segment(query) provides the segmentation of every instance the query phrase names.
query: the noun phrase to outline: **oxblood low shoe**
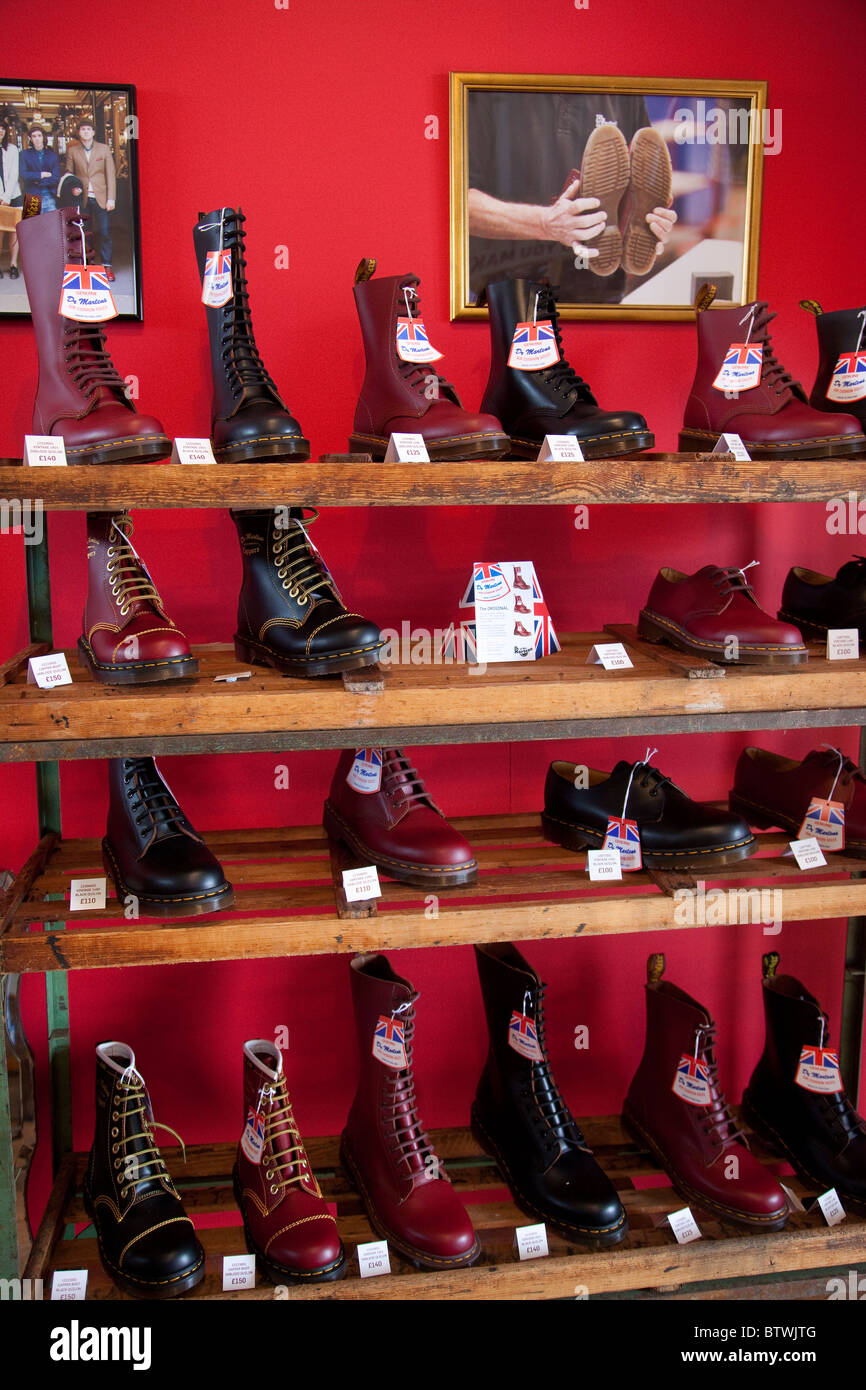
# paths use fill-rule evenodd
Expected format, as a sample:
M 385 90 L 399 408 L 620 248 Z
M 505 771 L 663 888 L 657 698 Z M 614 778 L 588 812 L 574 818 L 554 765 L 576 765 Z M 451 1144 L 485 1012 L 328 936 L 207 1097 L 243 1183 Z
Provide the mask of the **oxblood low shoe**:
M 813 750 L 801 762 L 757 747 L 746 747 L 737 761 L 734 785 L 729 797 L 730 809 L 760 828 L 778 827 L 797 835 L 813 798 L 833 800 L 842 804 L 845 818 L 844 834 L 846 855 L 866 858 L 866 779 L 855 763 L 830 749 Z
M 775 619 L 761 609 L 743 569 L 707 565 L 691 576 L 667 566 L 660 570 L 653 584 L 646 606 L 641 610 L 637 627 L 640 636 L 651 642 L 664 642 L 688 653 L 726 664 L 796 664 L 808 661 L 808 649 L 798 628 Z
M 643 866 L 653 868 L 697 867 L 705 869 L 741 861 L 755 853 L 759 845 L 746 820 L 709 804 L 695 802 L 656 768 L 646 763 L 619 762 L 610 774 L 588 769 L 588 787 L 576 787 L 576 765 L 562 761 L 553 761 L 546 777 L 542 826 L 545 838 L 568 849 L 600 848 L 604 841 L 609 818 L 623 817 L 637 822 Z

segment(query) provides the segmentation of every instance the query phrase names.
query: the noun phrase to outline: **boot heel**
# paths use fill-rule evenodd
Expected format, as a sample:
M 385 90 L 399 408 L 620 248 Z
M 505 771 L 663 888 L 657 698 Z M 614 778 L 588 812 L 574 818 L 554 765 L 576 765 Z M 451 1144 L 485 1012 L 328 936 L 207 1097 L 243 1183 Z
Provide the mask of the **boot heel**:
M 370 455 L 373 461 L 383 461 L 387 448 L 387 441 L 381 440 L 375 440 L 370 437 L 361 437 L 353 435 L 349 437 L 349 451 L 353 453 L 361 453 Z
M 760 809 L 746 799 L 738 795 L 734 790 L 729 795 L 729 809 L 743 816 L 752 826 L 762 829 L 771 829 L 779 824 L 773 814 Z
M 719 436 L 708 432 L 690 431 L 684 430 L 679 433 L 678 442 L 678 451 L 683 453 L 706 452 L 713 449 Z
M 242 663 L 263 665 L 268 664 L 263 661 L 262 657 L 247 640 L 235 634 L 234 641 L 234 650 L 236 659 Z
M 645 640 L 656 644 L 669 640 L 667 631 L 653 619 L 647 615 L 645 611 L 641 611 L 638 621 L 637 628 L 638 635 Z

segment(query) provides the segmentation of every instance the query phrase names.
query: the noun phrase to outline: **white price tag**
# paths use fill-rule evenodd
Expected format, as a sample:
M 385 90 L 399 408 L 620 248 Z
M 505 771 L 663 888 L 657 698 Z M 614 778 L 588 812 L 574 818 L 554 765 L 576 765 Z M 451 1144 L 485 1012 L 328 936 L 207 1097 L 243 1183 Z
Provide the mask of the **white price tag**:
M 107 880 L 104 878 L 72 879 L 70 883 L 70 911 L 93 911 L 106 907 Z
M 541 449 L 538 455 L 538 462 L 565 461 L 584 461 L 584 456 L 578 440 L 574 437 L 569 435 L 556 435 L 550 434 L 545 436 Z
M 856 627 L 851 629 L 828 629 L 826 655 L 828 660 L 838 660 L 857 659 L 859 655 L 859 631 Z
M 88 1270 L 61 1270 L 55 1271 L 52 1278 L 50 1301 L 79 1301 L 85 1299 L 88 1279 Z
M 622 880 L 621 856 L 617 849 L 587 850 L 587 867 L 590 880 Z
M 817 1201 L 828 1225 L 833 1226 L 844 1220 L 847 1215 L 842 1205 L 835 1188 L 833 1188 L 819 1196 Z
M 64 653 L 53 653 L 43 656 L 29 658 L 27 682 L 36 684 L 39 688 L 50 689 L 60 685 L 72 684 L 72 679 Z
M 222 1286 L 222 1291 L 230 1291 L 247 1288 L 254 1288 L 256 1280 L 255 1257 L 252 1253 L 223 1257 Z
M 720 436 L 712 452 L 717 453 L 733 453 L 736 460 L 741 461 L 750 461 L 750 456 L 740 436 L 732 433 L 725 433 Z
M 827 861 L 819 844 L 813 837 L 790 842 L 790 847 L 800 869 L 804 870 L 825 865 Z
M 684 1244 L 701 1238 L 702 1234 L 699 1229 L 689 1208 L 687 1207 L 668 1215 L 668 1221 L 678 1243 Z
M 419 434 L 391 433 L 389 440 L 384 461 L 389 462 L 419 463 L 424 462 L 429 462 L 429 456 L 423 436 Z
M 593 646 L 587 658 L 586 664 L 602 664 L 605 670 L 632 668 L 633 664 L 623 644 L 619 643 L 601 643 Z
M 214 683 L 222 682 L 227 683 L 234 683 L 238 681 L 251 678 L 251 670 L 237 673 L 223 675 L 219 675 L 213 678 Z
M 170 463 L 175 464 L 206 465 L 215 465 L 216 461 L 209 438 L 178 438 L 173 441 Z
M 375 1241 L 360 1244 L 356 1247 L 361 1278 L 374 1277 L 391 1273 L 388 1245 L 386 1241 Z
M 783 1183 L 780 1183 L 781 1186 L 787 1198 L 790 1209 L 796 1212 L 805 1212 L 805 1208 L 802 1202 L 795 1192 Z
M 25 435 L 24 464 L 31 466 L 68 466 L 65 450 L 65 443 L 61 436 L 29 436 Z
M 539 1224 L 515 1228 L 515 1232 L 519 1256 L 520 1260 L 526 1260 L 544 1257 L 548 1255 L 549 1251 L 545 1224 Z
M 375 866 L 366 866 L 342 871 L 343 887 L 348 902 L 371 899 L 381 896 L 381 888 L 379 883 L 377 870 Z

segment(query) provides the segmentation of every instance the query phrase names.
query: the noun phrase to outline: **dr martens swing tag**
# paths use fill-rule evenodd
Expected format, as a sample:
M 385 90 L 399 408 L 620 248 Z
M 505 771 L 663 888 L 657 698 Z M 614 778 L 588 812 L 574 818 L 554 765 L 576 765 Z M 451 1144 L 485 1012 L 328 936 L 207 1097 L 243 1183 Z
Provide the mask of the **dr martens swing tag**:
M 555 333 L 551 320 L 540 320 L 533 322 L 521 322 L 516 325 L 507 363 L 509 367 L 522 371 L 536 371 L 553 365 L 560 360 Z
M 394 1070 L 404 1069 L 407 1065 L 404 1038 L 404 1025 L 400 1020 L 386 1016 L 380 1016 L 375 1027 L 372 1049 L 372 1056 Z
M 720 391 L 743 391 L 752 389 L 759 386 L 761 377 L 763 348 L 761 343 L 733 343 L 727 349 L 721 369 L 712 384 L 714 388 Z
M 615 849 L 619 851 L 622 870 L 627 872 L 641 870 L 642 862 L 639 828 L 636 821 L 623 818 L 609 817 L 602 849 Z
M 347 784 L 355 790 L 363 794 L 375 794 L 380 790 L 382 774 L 383 753 L 381 748 L 361 748 L 356 751 L 354 759 L 346 778 Z
M 844 849 L 845 841 L 845 808 L 843 802 L 813 797 L 797 835 L 798 840 L 813 838 L 827 851 L 838 851 Z
M 866 397 L 866 349 L 840 355 L 836 363 L 830 383 L 826 392 L 826 398 L 832 401 L 847 403 L 859 401 Z
M 241 1148 L 246 1157 L 254 1164 L 261 1165 L 264 1140 L 264 1116 L 262 1110 L 250 1107 L 241 1140 Z
M 396 346 L 398 356 L 403 360 L 409 362 L 430 362 L 440 360 L 443 355 L 435 349 L 430 342 L 422 318 L 397 317 Z
M 672 1092 L 688 1103 L 697 1106 L 704 1106 L 710 1103 L 709 1073 L 707 1067 L 697 1057 L 687 1054 L 682 1054 L 676 1069 L 671 1088 Z
M 64 270 L 58 313 L 62 316 L 78 322 L 102 322 L 116 317 L 118 313 L 104 265 L 73 265 L 67 264 Z
M 521 1012 L 513 1011 L 508 1029 L 508 1045 L 522 1057 L 535 1061 L 542 1061 L 542 1055 L 538 1042 L 536 1025 L 533 1019 Z
M 210 307 L 222 307 L 232 299 L 232 274 L 230 250 L 207 251 L 201 299 L 202 303 Z
M 794 1084 L 809 1091 L 822 1094 L 839 1094 L 843 1089 L 837 1052 L 814 1046 L 802 1046 Z

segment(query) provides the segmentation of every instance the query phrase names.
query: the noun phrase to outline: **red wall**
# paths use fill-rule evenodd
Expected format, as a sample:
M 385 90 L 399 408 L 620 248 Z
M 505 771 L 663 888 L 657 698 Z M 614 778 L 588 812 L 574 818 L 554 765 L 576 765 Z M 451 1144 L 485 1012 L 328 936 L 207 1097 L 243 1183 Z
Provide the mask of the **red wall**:
M 375 254 L 383 272 L 420 274 L 425 320 L 466 405 L 478 404 L 488 370 L 487 327 L 448 321 L 448 71 L 459 70 L 768 78 L 770 105 L 783 111 L 783 151 L 766 160 L 759 291 L 779 313 L 774 335 L 781 360 L 810 386 L 816 362 L 815 329 L 796 301 L 814 296 L 831 310 L 864 302 L 864 278 L 855 251 L 863 207 L 862 179 L 849 143 L 837 137 L 859 117 L 866 12 L 850 0 L 727 3 L 714 21 L 677 1 L 593 0 L 585 11 L 566 0 L 535 6 L 510 0 L 368 5 L 291 0 L 287 11 L 266 0 L 108 5 L 86 18 L 77 3 L 55 0 L 4 32 L 5 71 L 12 77 L 135 83 L 138 93 L 145 323 L 113 325 L 108 339 L 117 366 L 140 377 L 141 408 L 159 415 L 170 434 L 207 433 L 210 383 L 191 232 L 199 210 L 239 203 L 247 213 L 249 278 L 256 334 L 264 358 L 318 453 L 345 448 L 364 361 L 350 289 L 359 257 Z M 742 564 L 759 557 L 757 591 L 774 610 L 788 566 L 797 563 L 834 572 L 856 545 L 827 533 L 817 504 L 786 507 L 591 508 L 589 531 L 575 532 L 568 507 L 337 512 L 323 517 L 314 534 L 352 605 L 387 626 L 443 624 L 476 557 L 535 557 L 556 622 L 565 630 L 633 619 L 659 565 Z M 316 958 L 73 974 L 71 984 L 76 1146 L 90 1144 L 93 1043 L 116 1036 L 134 1045 L 159 1117 L 192 1141 L 234 1138 L 241 1124 L 241 1041 L 290 1027 L 289 1079 L 306 1133 L 338 1129 L 347 1113 L 354 1073 L 346 959 Z M 549 1038 L 558 1077 L 577 1114 L 617 1109 L 641 1052 L 643 963 L 650 949 L 667 951 L 669 976 L 708 1005 L 719 1021 L 722 1078 L 736 1099 L 761 1048 L 760 956 L 772 946 L 839 1019 L 845 929 L 843 923 L 787 924 L 779 937 L 764 937 L 759 926 L 528 945 L 525 953 L 551 979 Z M 567 353 L 605 405 L 644 411 L 662 449 L 673 449 L 695 361 L 691 324 L 566 324 Z M 423 1114 L 428 1125 L 464 1122 L 485 1045 L 471 949 L 405 952 L 393 962 L 422 990 L 418 1051 Z M 191 819 L 201 828 L 314 821 L 320 813 L 334 754 L 167 759 L 161 762 Z M 136 536 L 175 619 L 195 641 L 230 640 L 240 568 L 234 529 L 225 513 L 139 513 Z M 521 745 L 420 751 L 418 759 L 438 800 L 453 814 L 538 807 L 549 758 L 565 754 L 600 767 L 644 755 L 643 739 L 580 746 Z M 29 324 L 8 322 L 0 330 L 0 454 L 19 455 L 35 389 L 36 353 Z M 698 798 L 725 795 L 744 735 L 661 739 L 656 762 Z M 74 646 L 84 595 L 83 517 L 50 519 L 56 643 Z M 0 865 L 18 868 L 34 842 L 33 770 L 3 767 Z M 105 775 L 99 763 L 71 763 L 61 770 L 65 833 L 98 836 L 104 831 Z M 22 542 L 0 536 L 0 656 L 26 641 Z M 28 978 L 24 995 L 45 1106 L 42 980 Z M 807 732 L 757 736 L 756 742 L 802 757 L 823 735 Z M 36 1216 L 44 1199 L 47 1150 L 43 1143 L 33 1195 Z M 273 790 L 276 762 L 291 766 L 291 792 Z M 573 1050 L 574 1028 L 589 1025 L 590 1053 Z M 290 269 L 274 270 L 274 246 L 289 246 Z M 428 114 L 439 116 L 440 141 L 423 138 Z M 856 731 L 833 735 L 856 757 Z

